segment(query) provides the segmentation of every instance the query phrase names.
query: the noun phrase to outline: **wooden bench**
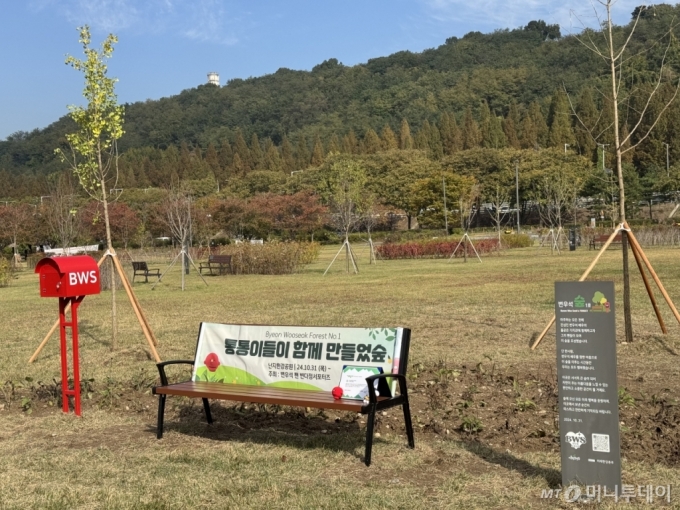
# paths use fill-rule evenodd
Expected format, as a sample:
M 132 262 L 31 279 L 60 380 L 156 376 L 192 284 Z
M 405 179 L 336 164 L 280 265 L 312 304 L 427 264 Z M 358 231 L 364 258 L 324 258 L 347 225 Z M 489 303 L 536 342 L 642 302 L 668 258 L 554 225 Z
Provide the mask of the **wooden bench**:
M 391 329 L 345 328 L 311 328 L 295 327 L 220 325 L 201 323 L 195 360 L 176 360 L 157 363 L 161 384 L 153 388 L 152 393 L 159 396 L 157 438 L 161 439 L 163 435 L 165 402 L 168 395 L 202 398 L 207 424 L 213 424 L 209 400 L 220 400 L 347 411 L 367 415 L 367 424 L 364 463 L 370 466 L 376 412 L 397 406 L 402 407 L 409 448 L 414 448 L 414 438 L 407 391 L 406 371 L 410 340 L 410 330 L 402 328 Z M 368 363 L 372 363 L 377 352 L 393 373 L 384 372 L 365 378 L 367 394 L 363 401 L 347 398 L 336 399 L 328 388 L 338 386 L 340 382 L 338 375 L 355 368 L 362 359 L 360 368 L 377 370 L 381 363 L 371 366 L 365 365 L 372 348 L 374 356 Z M 192 380 L 169 384 L 165 368 L 176 363 L 193 365 Z M 317 339 L 327 334 L 328 342 L 307 342 L 286 339 L 285 332 L 292 330 L 302 338 L 305 331 L 314 331 Z M 239 367 L 247 367 L 249 363 L 258 365 L 263 378 L 271 382 L 250 379 L 251 384 L 244 384 L 252 374 L 242 375 Z M 385 352 L 386 340 L 376 340 L 381 331 L 394 332 L 392 339 L 394 352 Z M 306 381 L 312 381 L 326 390 L 302 389 L 313 386 L 302 381 L 303 370 L 317 370 L 307 373 Z M 359 343 L 353 340 L 362 331 L 365 336 L 377 331 L 373 339 Z M 305 350 L 315 355 L 302 359 L 297 355 Z M 273 362 L 254 355 L 258 350 Z M 213 347 L 206 350 L 205 345 L 211 342 Z M 253 340 L 261 337 L 275 340 Z M 289 350 L 292 344 L 293 350 L 291 358 Z M 342 343 L 348 338 L 352 343 Z
M 589 245 L 589 250 L 593 249 L 594 250 L 599 249 L 606 243 L 609 238 L 611 234 L 595 234 L 591 239 Z M 615 237 L 610 246 L 615 245 L 622 245 L 622 240 L 620 232 Z
M 160 273 L 160 269 L 149 269 L 146 261 L 136 262 L 132 261 L 133 271 L 133 284 L 134 282 L 135 276 L 145 276 L 145 283 L 148 283 L 148 276 L 156 276 L 160 280 L 161 276 Z
M 223 275 L 228 271 L 231 275 L 232 271 L 232 267 L 231 265 L 232 255 L 210 255 L 207 262 L 201 262 L 199 268 L 199 273 L 202 274 L 203 269 L 207 269 L 211 275 L 215 274 L 213 271 L 216 271 L 217 275 Z

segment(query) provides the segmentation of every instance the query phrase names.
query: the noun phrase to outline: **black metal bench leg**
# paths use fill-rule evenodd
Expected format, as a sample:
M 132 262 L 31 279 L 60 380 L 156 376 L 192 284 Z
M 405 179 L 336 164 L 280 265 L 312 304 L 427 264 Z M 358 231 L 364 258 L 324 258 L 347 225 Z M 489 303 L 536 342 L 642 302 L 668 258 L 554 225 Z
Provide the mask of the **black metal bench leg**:
M 370 466 L 371 462 L 371 458 L 373 441 L 374 429 L 375 417 L 376 409 L 374 404 L 368 414 L 366 435 L 365 456 L 365 465 Z
M 207 398 L 203 398 L 203 403 L 206 416 L 206 417 L 208 424 L 212 424 L 213 422 L 209 402 Z
M 408 399 L 406 399 L 402 406 L 404 417 L 405 423 L 405 427 L 408 440 L 408 444 L 410 448 L 415 448 L 414 439 L 414 435 Z
M 164 416 L 165 403 L 166 399 L 166 395 L 159 395 L 158 419 L 157 420 L 157 439 L 162 439 L 163 434 Z

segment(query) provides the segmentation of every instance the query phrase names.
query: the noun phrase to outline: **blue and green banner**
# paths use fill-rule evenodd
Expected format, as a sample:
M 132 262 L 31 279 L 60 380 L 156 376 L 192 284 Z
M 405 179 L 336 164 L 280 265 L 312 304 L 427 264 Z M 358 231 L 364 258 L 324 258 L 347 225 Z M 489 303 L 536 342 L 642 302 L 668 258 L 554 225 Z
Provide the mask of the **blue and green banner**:
M 365 367 L 371 369 L 371 373 L 393 373 L 397 371 L 399 360 L 394 358 L 401 348 L 402 328 L 347 328 L 325 327 L 238 325 L 227 324 L 202 323 L 200 331 L 192 380 L 224 383 L 313 390 L 329 392 L 340 383 L 343 367 L 350 365 L 358 368 Z

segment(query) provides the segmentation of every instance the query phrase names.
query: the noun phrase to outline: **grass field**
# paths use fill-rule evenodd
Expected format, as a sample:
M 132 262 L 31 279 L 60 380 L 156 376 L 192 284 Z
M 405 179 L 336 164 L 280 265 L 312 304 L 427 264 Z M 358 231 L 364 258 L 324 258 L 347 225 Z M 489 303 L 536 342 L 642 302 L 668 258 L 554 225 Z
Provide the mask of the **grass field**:
M 158 352 L 163 359 L 193 358 L 199 322 L 356 326 L 403 326 L 413 329 L 409 371 L 416 431 L 416 451 L 408 450 L 397 412 L 388 411 L 380 420 L 371 468 L 362 465 L 364 421 L 358 416 L 267 406 L 215 404 L 215 425 L 206 426 L 199 401 L 169 398 L 164 440 L 155 440 L 156 401 L 149 392 L 158 377 L 144 338 L 123 291 L 119 293 L 119 348 L 111 353 L 110 293 L 87 297 L 80 309 L 81 372 L 89 387 L 81 420 L 58 410 L 55 393 L 60 376 L 58 343 L 56 335 L 33 365 L 26 362 L 58 316 L 57 299 L 39 299 L 37 276 L 26 270 L 7 288 L 0 289 L 3 348 L 0 366 L 0 509 L 49 508 L 384 508 L 545 508 L 574 506 L 540 499 L 541 491 L 560 485 L 554 394 L 555 337 L 552 331 L 536 351 L 529 351 L 529 343 L 552 316 L 554 281 L 576 280 L 595 255 L 584 249 L 552 257 L 547 249 L 515 249 L 477 261 L 404 260 L 368 265 L 368 253 L 358 248 L 361 274 L 347 275 L 338 261 L 325 277 L 323 273 L 338 247 L 325 247 L 319 260 L 295 276 L 209 276 L 207 288 L 192 270 L 183 293 L 176 268 L 155 288 L 138 282 L 133 286 L 159 341 Z M 620 387 L 625 387 L 622 434 L 623 483 L 665 485 L 680 481 L 680 431 L 677 418 L 680 328 L 663 301 L 660 305 L 670 333 L 662 336 L 638 274 L 633 276 L 632 298 L 635 342 L 618 345 Z M 679 249 L 657 248 L 646 251 L 673 299 L 680 305 Z M 617 303 L 621 304 L 620 251 L 609 250 L 589 279 L 616 281 Z M 473 434 L 461 431 L 462 418 L 477 418 L 484 432 Z M 535 406 L 519 412 L 516 401 L 530 398 Z M 617 318 L 619 343 L 624 334 L 621 313 Z

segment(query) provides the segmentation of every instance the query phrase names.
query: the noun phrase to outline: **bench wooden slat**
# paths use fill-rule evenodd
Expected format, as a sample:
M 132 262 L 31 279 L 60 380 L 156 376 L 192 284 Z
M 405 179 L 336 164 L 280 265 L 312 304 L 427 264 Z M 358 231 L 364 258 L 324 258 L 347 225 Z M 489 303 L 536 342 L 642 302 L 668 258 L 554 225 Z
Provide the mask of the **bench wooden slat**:
M 207 382 L 198 382 L 189 381 L 156 388 L 156 394 L 162 394 L 221 400 L 229 400 L 277 405 L 308 407 L 360 412 L 364 404 L 362 401 L 354 401 L 345 399 L 335 400 L 331 394 L 324 392 L 309 390 L 293 389 Z

